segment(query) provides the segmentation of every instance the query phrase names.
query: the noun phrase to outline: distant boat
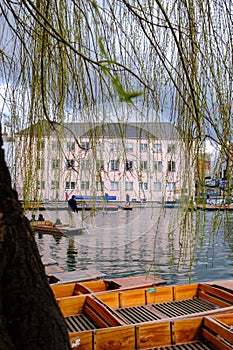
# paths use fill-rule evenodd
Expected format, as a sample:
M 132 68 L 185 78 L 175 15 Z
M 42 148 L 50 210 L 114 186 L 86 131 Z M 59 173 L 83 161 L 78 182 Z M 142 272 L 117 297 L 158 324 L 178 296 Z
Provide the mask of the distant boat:
M 164 209 L 165 208 L 176 208 L 180 205 L 179 204 L 176 200 L 172 200 L 170 201 L 162 201 L 161 203 Z
M 133 207 L 125 205 L 125 206 L 118 205 L 118 208 L 124 210 L 132 210 L 133 208 Z
M 67 236 L 72 235 L 70 236 L 79 235 L 85 233 L 85 228 L 81 227 L 78 228 L 74 227 L 74 228 L 69 226 L 69 224 L 64 224 L 56 225 L 55 222 L 49 221 L 36 221 L 34 222 L 30 222 L 30 223 L 33 228 L 35 232 L 39 232 L 45 234 L 58 235 L 63 236 Z
M 214 211 L 233 211 L 233 204 L 225 205 L 227 204 L 197 204 L 196 207 L 197 210 Z
M 46 210 L 45 204 L 41 202 L 27 202 L 21 201 L 21 204 L 24 210 L 40 210 L 38 211 Z

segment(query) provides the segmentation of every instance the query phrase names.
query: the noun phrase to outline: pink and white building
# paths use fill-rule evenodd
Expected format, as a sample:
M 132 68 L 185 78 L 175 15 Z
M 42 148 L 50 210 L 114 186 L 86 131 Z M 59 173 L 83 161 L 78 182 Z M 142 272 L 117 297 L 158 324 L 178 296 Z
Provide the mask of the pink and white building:
M 130 200 L 143 201 L 171 201 L 179 199 L 183 193 L 189 193 L 190 179 L 187 175 L 184 152 L 184 146 L 176 128 L 169 122 L 133 123 L 67 123 L 61 126 L 56 125 L 52 129 L 45 121 L 22 131 L 17 140 L 16 169 L 17 173 L 16 186 L 20 198 L 55 201 L 64 201 L 67 195 L 90 196 L 94 199 L 104 195 L 115 196 L 117 201 L 125 201 L 126 193 L 130 195 Z

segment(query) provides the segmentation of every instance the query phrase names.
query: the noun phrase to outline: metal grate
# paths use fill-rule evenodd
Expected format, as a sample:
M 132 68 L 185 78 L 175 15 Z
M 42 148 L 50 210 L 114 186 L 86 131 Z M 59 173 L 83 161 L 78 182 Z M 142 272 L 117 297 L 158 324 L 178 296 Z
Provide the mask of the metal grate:
M 218 306 L 213 304 L 207 303 L 199 298 L 194 298 L 192 299 L 182 300 L 157 304 L 152 304 L 151 306 L 157 311 L 159 311 L 169 317 L 173 317 L 180 316 L 209 311 L 220 307 Z
M 149 310 L 146 306 L 134 306 L 136 307 L 121 308 L 116 310 L 119 315 L 125 319 L 125 321 L 131 324 L 143 322 L 152 321 L 160 319 L 160 317 L 154 313 L 155 312 Z
M 167 346 L 155 348 L 150 348 L 147 350 L 209 350 L 213 348 L 208 346 L 204 343 L 200 342 L 191 342 L 193 343 L 189 343 L 176 345 Z
M 162 319 L 164 317 L 174 317 L 193 314 L 196 313 L 205 312 L 219 308 L 219 306 L 206 302 L 198 298 L 182 300 L 177 301 L 155 304 L 151 304 L 139 306 L 122 308 L 117 309 L 116 311 L 128 324 L 132 324 L 151 321 Z
M 80 315 L 70 316 L 69 316 L 65 318 L 68 331 L 68 332 L 72 333 L 73 332 L 77 332 L 82 331 L 95 329 L 99 328 L 89 317 L 84 314 L 78 314 Z

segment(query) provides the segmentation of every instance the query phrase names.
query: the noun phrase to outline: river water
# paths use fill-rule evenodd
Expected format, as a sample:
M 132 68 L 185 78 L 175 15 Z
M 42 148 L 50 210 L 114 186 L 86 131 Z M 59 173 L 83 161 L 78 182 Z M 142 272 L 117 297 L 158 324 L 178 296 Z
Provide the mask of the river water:
M 123 210 L 104 212 L 99 210 L 97 214 L 88 211 L 76 213 L 76 226 L 83 229 L 80 234 L 66 237 L 60 237 L 44 234 L 34 233 L 40 254 L 45 258 L 53 258 L 61 268 L 67 271 L 94 269 L 104 274 L 107 278 L 140 275 L 144 275 L 148 272 L 166 280 L 168 284 L 177 284 L 232 279 L 233 273 L 232 269 L 233 261 L 233 213 L 219 212 L 185 212 L 179 208 L 166 209 L 145 207 L 141 208 L 135 208 L 131 211 Z M 44 218 L 55 221 L 57 217 L 64 223 L 68 223 L 68 210 L 47 210 L 43 212 Z

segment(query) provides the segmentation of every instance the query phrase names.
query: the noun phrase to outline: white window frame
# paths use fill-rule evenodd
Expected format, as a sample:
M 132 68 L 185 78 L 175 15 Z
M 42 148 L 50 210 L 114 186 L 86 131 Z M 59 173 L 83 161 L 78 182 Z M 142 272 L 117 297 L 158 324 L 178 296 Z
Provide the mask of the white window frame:
M 176 151 L 176 144 L 172 143 L 170 143 L 169 145 L 168 143 L 167 149 L 167 153 L 175 153 Z
M 81 166 L 81 170 L 89 170 L 90 168 L 90 163 L 88 159 L 82 159 L 81 161 L 80 168 Z
M 89 181 L 83 180 L 82 180 L 80 184 L 80 189 L 83 190 L 89 190 L 90 186 L 90 185 Z
M 119 182 L 110 182 L 110 190 L 113 191 L 118 191 L 119 189 Z
M 73 159 L 67 159 L 66 162 L 66 169 L 69 170 L 73 169 L 75 166 L 75 160 Z
M 144 191 L 148 190 L 148 183 L 146 182 L 139 182 L 139 189 L 140 191 Z
M 146 160 L 142 160 L 144 161 L 140 161 L 140 170 L 145 171 L 143 170 L 148 170 L 148 161 Z
M 154 161 L 154 171 L 158 172 L 162 172 L 163 169 L 163 165 L 162 161 Z
M 161 153 L 162 151 L 162 143 L 154 143 L 153 147 L 153 151 L 156 153 Z
M 125 169 L 126 171 L 130 171 L 134 169 L 134 162 L 130 160 L 126 160 L 125 163 Z
M 154 182 L 153 185 L 153 190 L 156 191 L 161 192 L 162 190 L 162 182 L 160 181 L 156 181 L 158 182 Z
M 67 141 L 67 150 L 71 151 L 75 151 L 75 142 L 73 141 Z
M 125 182 L 125 190 L 129 191 L 132 190 L 133 190 L 133 182 Z
M 125 150 L 129 152 L 133 152 L 134 148 L 134 144 L 129 142 L 126 142 L 125 145 Z
M 110 160 L 110 171 L 119 171 L 120 164 L 119 160 Z
M 140 151 L 142 152 L 146 152 L 148 149 L 148 144 L 146 143 L 140 143 Z
M 170 160 L 169 162 L 168 160 L 167 167 L 167 171 L 170 172 L 175 172 L 176 170 L 176 165 L 175 161 Z
M 60 165 L 60 159 L 56 158 L 53 158 L 52 161 L 52 168 L 53 170 L 58 169 L 59 169 Z
M 169 191 L 176 191 L 176 183 L 174 182 L 168 182 L 166 185 L 166 190 Z
M 60 187 L 60 183 L 61 182 L 57 181 L 52 180 L 51 183 L 51 189 L 56 189 L 57 191 Z

